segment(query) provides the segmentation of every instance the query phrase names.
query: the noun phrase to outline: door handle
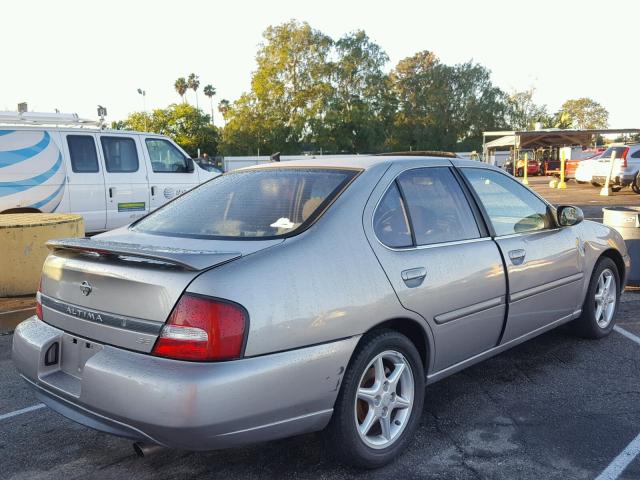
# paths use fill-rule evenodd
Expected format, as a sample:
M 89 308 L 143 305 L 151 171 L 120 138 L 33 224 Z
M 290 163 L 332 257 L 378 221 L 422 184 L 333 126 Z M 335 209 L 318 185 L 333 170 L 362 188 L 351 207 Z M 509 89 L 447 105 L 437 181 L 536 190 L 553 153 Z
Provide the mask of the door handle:
M 516 249 L 508 252 L 509 257 L 513 265 L 518 265 L 522 264 L 525 258 L 526 254 L 525 250 L 523 249 Z
M 151 186 L 151 195 L 154 196 L 155 196 L 156 187 L 155 186 Z
M 108 191 L 109 195 L 109 198 L 113 198 L 114 187 L 109 187 Z
M 401 277 L 407 286 L 411 288 L 419 286 L 423 281 L 427 274 L 426 268 L 422 267 L 418 267 L 405 270 L 401 272 Z

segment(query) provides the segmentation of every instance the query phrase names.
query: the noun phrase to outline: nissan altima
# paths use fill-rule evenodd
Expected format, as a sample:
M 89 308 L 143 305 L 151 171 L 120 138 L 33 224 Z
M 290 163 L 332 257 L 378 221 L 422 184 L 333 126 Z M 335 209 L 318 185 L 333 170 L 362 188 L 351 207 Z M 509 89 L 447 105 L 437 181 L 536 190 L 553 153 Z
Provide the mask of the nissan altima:
M 321 430 L 329 450 L 338 460 L 366 468 L 378 467 L 394 459 L 412 439 L 423 409 L 426 386 L 566 322 L 580 336 L 596 339 L 611 333 L 630 261 L 621 235 L 606 226 L 585 220 L 579 208 L 568 205 L 555 208 L 505 172 L 479 162 L 435 157 L 370 156 L 275 163 L 223 174 L 126 227 L 86 239 L 53 240 L 42 272 L 36 315 L 16 327 L 12 357 L 21 375 L 50 408 L 81 424 L 147 445 L 193 450 L 218 449 Z

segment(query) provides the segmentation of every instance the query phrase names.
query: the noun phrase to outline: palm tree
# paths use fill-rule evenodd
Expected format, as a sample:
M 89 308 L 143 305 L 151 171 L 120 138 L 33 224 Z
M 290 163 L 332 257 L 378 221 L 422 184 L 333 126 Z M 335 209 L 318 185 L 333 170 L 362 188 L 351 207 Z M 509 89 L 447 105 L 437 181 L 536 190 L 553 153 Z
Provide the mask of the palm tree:
M 197 89 L 199 88 L 200 84 L 199 77 L 193 73 L 191 73 L 188 77 L 187 84 L 188 88 L 192 89 L 194 91 L 196 99 L 196 108 L 199 109 L 197 93 Z
M 218 106 L 218 110 L 223 116 L 224 117 L 228 111 L 230 107 L 230 103 L 227 99 L 223 99 L 219 102 Z
M 216 90 L 212 85 L 208 84 L 203 89 L 204 94 L 210 99 L 211 118 L 211 122 L 213 125 L 213 106 L 212 99 L 216 94 Z
M 182 100 L 183 104 L 185 101 L 185 94 L 188 88 L 188 85 L 186 80 L 184 77 L 180 77 L 175 81 L 174 85 L 175 89 L 180 96 Z

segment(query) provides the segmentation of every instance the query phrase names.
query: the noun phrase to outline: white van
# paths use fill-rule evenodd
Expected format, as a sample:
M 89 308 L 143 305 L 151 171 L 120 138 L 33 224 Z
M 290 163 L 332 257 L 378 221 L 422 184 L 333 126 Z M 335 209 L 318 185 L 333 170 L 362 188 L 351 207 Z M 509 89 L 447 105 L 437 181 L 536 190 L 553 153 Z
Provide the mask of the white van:
M 85 127 L 87 122 L 64 114 L 17 114 L 11 111 L 12 119 L 4 111 L 0 114 L 0 145 L 0 213 L 39 212 L 79 213 L 83 215 L 87 232 L 100 232 L 128 224 L 180 194 L 217 175 L 201 168 L 177 145 L 170 138 L 155 134 Z M 44 126 L 45 122 L 58 124 L 54 126 Z

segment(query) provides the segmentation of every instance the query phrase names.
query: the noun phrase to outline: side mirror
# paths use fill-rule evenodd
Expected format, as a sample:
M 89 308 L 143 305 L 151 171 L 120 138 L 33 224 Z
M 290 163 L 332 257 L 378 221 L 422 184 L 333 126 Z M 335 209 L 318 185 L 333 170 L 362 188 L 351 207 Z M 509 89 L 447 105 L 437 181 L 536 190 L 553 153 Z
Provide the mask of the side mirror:
M 191 173 L 194 172 L 195 167 L 193 159 L 189 158 L 187 158 L 185 159 L 186 163 L 186 171 L 187 173 Z
M 559 226 L 572 226 L 578 224 L 584 220 L 584 215 L 581 209 L 575 206 L 565 205 L 558 207 L 556 211 L 557 218 Z

